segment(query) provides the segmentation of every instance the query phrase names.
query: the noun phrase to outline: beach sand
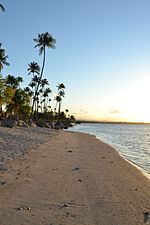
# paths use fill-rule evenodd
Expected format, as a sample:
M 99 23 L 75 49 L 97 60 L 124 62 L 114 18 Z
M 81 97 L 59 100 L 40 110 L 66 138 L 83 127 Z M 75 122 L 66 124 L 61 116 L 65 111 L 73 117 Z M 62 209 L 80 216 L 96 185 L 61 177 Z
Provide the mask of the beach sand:
M 12 161 L 7 163 L 7 170 L 0 174 L 0 225 L 137 225 L 146 224 L 148 215 L 143 213 L 150 213 L 150 180 L 142 174 L 142 172 L 122 158 L 115 149 L 95 138 L 94 136 L 86 134 L 60 131 L 54 133 L 50 130 L 51 137 L 46 139 L 33 151 L 27 151 L 27 153 L 16 158 Z

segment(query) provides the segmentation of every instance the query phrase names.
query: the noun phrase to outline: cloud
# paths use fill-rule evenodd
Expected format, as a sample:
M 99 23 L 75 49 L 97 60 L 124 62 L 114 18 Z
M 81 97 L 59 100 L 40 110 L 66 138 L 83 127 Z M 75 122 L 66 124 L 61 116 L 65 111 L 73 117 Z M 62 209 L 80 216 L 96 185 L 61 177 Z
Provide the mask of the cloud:
M 121 112 L 117 109 L 114 109 L 109 112 L 109 113 L 113 114 L 117 114 Z
M 80 114 L 87 114 L 89 112 L 82 109 L 80 109 Z

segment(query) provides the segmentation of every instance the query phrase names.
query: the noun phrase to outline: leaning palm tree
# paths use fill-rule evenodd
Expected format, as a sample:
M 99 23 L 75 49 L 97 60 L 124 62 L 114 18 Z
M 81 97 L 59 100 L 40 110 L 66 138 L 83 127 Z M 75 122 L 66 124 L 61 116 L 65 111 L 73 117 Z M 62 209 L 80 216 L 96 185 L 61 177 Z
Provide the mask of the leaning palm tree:
M 5 12 L 5 9 L 3 5 L 1 3 L 0 5 L 0 9 L 4 12 Z
M 47 32 L 46 33 L 38 34 L 38 38 L 34 38 L 33 40 L 38 44 L 35 45 L 35 49 L 37 46 L 39 49 L 39 55 L 43 54 L 43 61 L 41 70 L 39 80 L 35 94 L 35 96 L 37 92 L 40 84 L 40 82 L 42 78 L 44 70 L 46 57 L 46 47 L 54 49 L 55 47 L 56 40 L 52 37 L 52 35 Z M 32 106 L 31 115 L 32 117 L 34 105 L 35 104 L 35 100 L 34 99 Z
M 1 71 L 2 70 L 4 65 L 9 66 L 9 63 L 7 61 L 8 56 L 6 55 L 5 54 L 5 49 L 2 48 L 2 43 L 0 43 L 0 73 Z

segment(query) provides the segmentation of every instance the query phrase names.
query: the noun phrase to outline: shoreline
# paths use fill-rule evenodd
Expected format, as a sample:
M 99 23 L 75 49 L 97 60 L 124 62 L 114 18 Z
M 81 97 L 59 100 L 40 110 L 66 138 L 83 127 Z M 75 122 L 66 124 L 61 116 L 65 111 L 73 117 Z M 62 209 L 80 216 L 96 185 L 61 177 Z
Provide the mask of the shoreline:
M 111 148 L 112 148 L 118 153 L 120 157 L 124 159 L 126 162 L 130 164 L 141 172 L 143 175 L 144 176 L 150 180 L 150 174 L 147 172 L 141 167 L 137 164 L 126 158 L 125 155 L 123 155 L 119 150 L 118 151 L 116 147 L 102 140 L 95 135 L 94 134 L 86 133 L 78 131 L 69 131 L 67 132 L 79 133 L 83 134 L 87 134 L 94 137 L 95 138 L 101 142 L 107 145 Z
M 112 148 L 116 150 L 120 156 L 121 157 L 130 164 L 140 171 L 141 171 L 141 173 L 149 179 L 150 179 L 150 174 L 137 164 L 133 162 L 127 158 L 125 157 L 127 156 L 123 155 L 119 150 L 118 151 L 116 147 L 104 141 L 103 141 L 99 138 L 94 135 L 92 135 L 96 137 L 95 138 L 108 145 Z M 89 135 L 91 135 L 90 133 Z
M 116 144 L 116 146 L 110 143 L 105 140 L 102 140 L 101 137 L 96 136 L 96 135 L 91 132 L 81 131 L 70 129 L 70 131 L 75 132 L 83 133 L 91 135 L 94 135 L 97 139 L 113 148 L 118 152 L 120 156 L 124 158 L 126 161 L 130 163 L 134 166 L 141 171 L 142 171 L 143 175 L 149 178 L 150 180 L 150 171 L 145 169 L 143 165 L 143 168 L 142 166 L 138 164 L 139 163 L 135 161 L 135 162 L 130 159 L 130 156 L 129 156 L 124 153 L 120 149 L 124 148 L 122 146 L 122 148 L 117 146 Z M 119 123 L 115 123 L 113 124 L 117 124 Z M 141 125 L 140 123 L 139 125 Z
M 38 225 L 44 224 L 63 225 L 95 225 L 134 224 L 140 225 L 143 224 L 145 213 L 150 213 L 150 180 L 142 174 L 142 172 L 128 162 L 120 155 L 116 149 L 98 139 L 92 135 L 83 133 L 68 131 L 70 132 L 58 131 L 56 135 L 52 135 L 47 139 L 34 150 L 32 149 L 25 154 L 19 156 L 12 161 L 7 163 L 8 170 L 0 175 L 0 223 L 4 225 L 15 225 L 19 224 Z

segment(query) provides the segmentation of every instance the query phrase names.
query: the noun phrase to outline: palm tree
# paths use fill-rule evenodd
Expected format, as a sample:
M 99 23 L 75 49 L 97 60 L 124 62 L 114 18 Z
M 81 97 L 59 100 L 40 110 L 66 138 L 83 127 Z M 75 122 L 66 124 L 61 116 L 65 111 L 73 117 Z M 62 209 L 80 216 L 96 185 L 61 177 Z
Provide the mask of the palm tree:
M 0 9 L 4 12 L 5 12 L 5 9 L 3 5 L 1 3 L 0 5 Z
M 28 86 L 24 88 L 24 91 L 28 93 L 31 98 L 33 95 L 33 91 L 31 91 L 31 90 Z
M 64 90 L 65 89 L 65 85 L 62 83 L 61 83 L 57 85 L 58 91 L 60 90 Z
M 55 97 L 56 103 L 56 105 L 59 104 L 58 109 L 58 118 L 60 114 L 61 105 L 62 97 L 58 95 Z
M 52 100 L 50 97 L 48 100 L 48 108 L 51 109 L 52 108 L 50 104 Z
M 49 84 L 48 80 L 44 78 L 45 79 L 41 79 L 40 85 L 43 89 L 45 86 L 45 85 L 49 85 Z
M 68 109 L 67 109 L 65 109 L 66 115 L 66 119 L 69 111 Z
M 30 84 L 29 84 L 32 89 L 33 94 L 34 93 L 33 97 L 34 99 L 35 98 L 35 94 L 38 81 L 39 81 L 40 67 L 37 62 L 33 62 L 35 61 L 31 62 L 32 63 L 28 64 L 29 68 L 26 70 L 30 71 L 28 73 L 29 76 L 32 72 L 32 80 Z M 32 98 L 32 103 L 33 105 L 33 100 Z M 34 91 L 33 90 L 34 87 Z
M 40 66 L 37 64 L 39 63 L 37 63 L 33 61 L 33 63 L 32 61 L 29 65 L 28 63 L 29 68 L 27 70 L 29 71 L 28 75 L 30 75 L 32 73 L 34 77 L 34 73 L 35 74 L 39 75 L 40 73 Z
M 2 113 L 2 106 L 4 102 L 4 93 L 5 81 L 0 73 L 0 113 Z
M 7 76 L 5 79 L 1 76 L 3 75 L 0 75 L 0 112 L 2 112 L 2 105 L 3 105 L 7 104 L 11 102 L 16 90 L 13 85 L 11 85 L 8 81 Z M 14 78 L 13 75 L 12 77 Z
M 8 112 L 13 113 L 16 115 L 17 121 L 18 119 L 19 113 L 23 113 L 25 109 L 30 109 L 29 105 L 30 99 L 30 97 L 28 93 L 26 92 L 25 91 L 25 90 L 19 88 L 19 89 L 16 90 L 11 102 L 10 103 L 6 105 L 6 111 Z
M 64 92 L 65 86 L 63 83 L 61 83 L 57 85 L 58 91 L 58 96 L 56 96 L 56 99 L 58 99 L 57 103 L 58 102 L 59 103 L 58 112 L 58 118 L 60 116 L 61 108 L 62 101 L 62 97 L 66 96 L 65 95 L 65 90 Z
M 2 70 L 4 65 L 9 66 L 9 63 L 7 61 L 8 56 L 6 55 L 5 54 L 5 49 L 2 48 L 2 43 L 0 43 L 0 73 L 1 71 Z
M 52 37 L 52 35 L 47 32 L 46 33 L 38 34 L 38 38 L 34 38 L 33 40 L 38 44 L 35 45 L 35 49 L 37 47 L 39 47 L 39 55 L 43 54 L 43 59 L 42 68 L 40 73 L 40 77 L 37 87 L 36 91 L 37 93 L 40 83 L 40 82 L 42 78 L 45 65 L 46 53 L 46 47 L 54 49 L 55 47 L 56 40 Z M 34 99 L 32 107 L 31 115 L 32 117 L 34 105 L 35 104 L 35 100 Z M 36 96 L 36 93 L 35 94 Z
M 49 102 L 48 98 L 50 93 L 52 92 L 50 88 L 46 88 L 43 94 L 44 100 L 45 98 L 44 104 L 45 110 L 47 110 L 48 100 Z
M 7 87 L 11 87 L 15 89 L 19 87 L 20 83 L 23 82 L 23 78 L 19 76 L 20 77 L 15 77 L 11 75 L 8 75 L 6 78 L 6 85 Z

